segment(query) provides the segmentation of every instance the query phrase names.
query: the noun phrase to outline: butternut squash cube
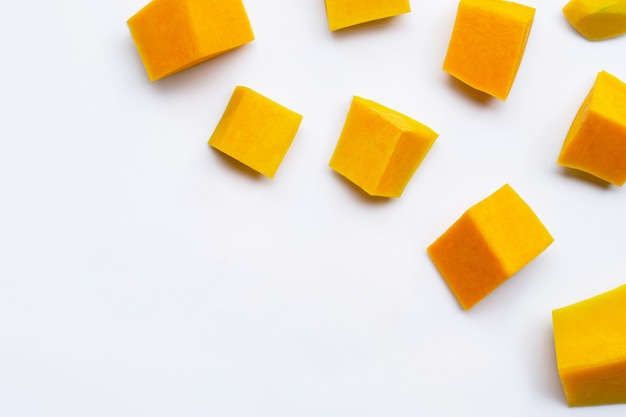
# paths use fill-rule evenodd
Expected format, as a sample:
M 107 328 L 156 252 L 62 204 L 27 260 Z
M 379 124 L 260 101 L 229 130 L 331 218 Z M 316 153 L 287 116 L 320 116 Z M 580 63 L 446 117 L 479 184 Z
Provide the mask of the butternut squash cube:
M 409 0 L 388 0 L 384 1 L 376 0 L 325 0 L 328 21 L 330 30 L 334 31 L 359 24 L 410 12 L 410 7 Z
M 607 292 L 569 306 L 554 310 L 552 314 L 556 357 L 558 371 L 566 397 L 569 406 L 584 406 L 622 403 L 626 403 L 626 284 Z
M 558 159 L 558 164 L 571 168 L 578 169 L 615 185 L 620 186 L 626 182 L 626 84 L 614 76 L 605 71 L 601 71 L 597 76 L 592 88 L 583 102 L 568 132 Z
M 626 33 L 626 0 L 571 0 L 563 7 L 563 13 L 574 28 L 586 38 L 590 40 L 602 40 L 618 36 Z
M 553 238 L 532 210 L 510 185 L 506 184 L 495 192 L 470 208 L 443 234 L 427 248 L 428 254 L 439 271 L 464 309 L 468 310 L 539 255 L 553 242 Z
M 301 115 L 246 87 L 237 86 L 222 117 L 208 142 L 212 147 L 235 159 L 269 178 L 273 178 L 279 166 L 287 152 L 298 130 L 302 119 Z
M 152 82 L 185 69 L 252 41 L 254 37 L 242 0 L 153 0 L 127 21 L 131 34 L 145 67 L 148 77 Z
M 461 0 L 458 5 L 456 19 L 443 66 L 443 70 L 473 88 L 503 100 L 508 97 L 519 68 L 523 56 L 534 18 L 535 9 L 521 4 L 500 0 Z
M 371 196 L 400 197 L 409 181 L 438 136 L 432 129 L 398 112 L 372 101 L 354 96 L 341 134 L 329 164 L 331 168 L 351 181 Z

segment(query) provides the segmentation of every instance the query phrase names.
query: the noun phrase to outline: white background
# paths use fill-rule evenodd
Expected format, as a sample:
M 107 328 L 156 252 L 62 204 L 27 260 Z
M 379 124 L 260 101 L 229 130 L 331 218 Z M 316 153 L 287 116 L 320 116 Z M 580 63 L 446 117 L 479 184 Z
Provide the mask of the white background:
M 537 9 L 526 52 L 508 100 L 480 100 L 441 70 L 456 11 L 456 0 L 412 1 L 412 13 L 336 33 L 329 33 L 323 0 L 245 0 L 257 40 L 230 53 L 157 82 L 149 83 L 125 22 L 146 3 L 142 0 L 83 1 L 0 0 L 0 49 L 3 55 L 0 82 L 0 416 L 228 416 L 362 416 L 624 416 L 626 405 L 570 409 L 566 405 L 555 364 L 550 311 L 626 283 L 626 191 L 561 168 L 555 162 L 572 119 L 600 69 L 626 80 L 626 37 L 590 43 L 571 28 L 561 12 L 564 1 L 527 1 Z M 508 182 L 527 201 L 556 239 L 552 247 L 467 313 L 463 311 L 426 254 L 426 247 L 469 207 Z M 399 200 L 369 199 L 327 166 L 354 94 L 375 100 L 429 125 L 441 135 Z M 300 129 L 274 180 L 252 174 L 206 145 L 236 85 L 247 86 L 304 115 Z

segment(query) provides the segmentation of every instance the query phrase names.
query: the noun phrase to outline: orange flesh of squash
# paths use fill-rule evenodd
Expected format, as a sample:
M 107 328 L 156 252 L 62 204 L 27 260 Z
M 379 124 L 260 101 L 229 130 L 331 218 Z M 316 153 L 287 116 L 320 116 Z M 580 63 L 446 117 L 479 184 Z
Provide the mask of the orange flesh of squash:
M 619 403 L 626 403 L 626 285 L 569 306 L 554 310 L 552 314 L 557 367 L 569 406 L 584 406 Z
M 620 186 L 626 182 L 626 84 L 606 71 L 602 71 L 597 75 L 594 85 L 581 106 L 565 139 L 558 161 L 560 165 L 586 172 L 610 183 Z
M 467 310 L 471 308 L 536 257 L 553 242 L 553 238 L 532 210 L 510 185 L 506 184 L 490 196 L 468 209 L 451 227 L 428 247 L 427 252 L 463 308 Z
M 398 112 L 372 101 L 359 97 L 354 97 L 341 134 L 329 164 L 331 168 L 358 186 L 370 195 L 386 197 L 400 197 L 409 181 L 439 135 L 428 127 Z
M 622 35 L 626 32 L 626 0 L 572 0 L 564 6 L 563 11 L 564 14 L 572 26 L 586 38 L 590 40 L 602 40 Z
M 273 178 L 276 172 L 294 139 L 302 119 L 301 115 L 248 88 L 241 86 L 237 86 L 222 117 L 208 142 L 210 146 L 226 154 L 269 178 Z
M 458 7 L 456 19 L 443 66 L 443 70 L 473 88 L 503 100 L 507 99 L 521 63 L 534 18 L 535 9 L 521 4 L 499 0 L 460 0 Z
M 254 36 L 242 0 L 153 0 L 127 21 L 128 26 L 150 80 L 154 81 L 183 70 L 254 40 Z
M 359 24 L 410 12 L 410 7 L 409 0 L 389 0 L 385 1 L 375 0 L 325 0 L 325 3 L 330 31 L 334 31 Z

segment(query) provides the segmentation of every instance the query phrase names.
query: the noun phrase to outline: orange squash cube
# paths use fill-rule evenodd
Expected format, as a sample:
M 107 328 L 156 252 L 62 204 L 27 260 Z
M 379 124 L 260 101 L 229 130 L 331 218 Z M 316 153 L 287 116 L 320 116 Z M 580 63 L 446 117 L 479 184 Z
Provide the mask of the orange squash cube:
M 622 403 L 626 403 L 626 285 L 569 306 L 554 310 L 552 316 L 557 367 L 568 404 L 572 406 L 584 406 Z
M 620 187 L 626 182 L 626 84 L 606 71 L 602 71 L 597 75 L 594 85 L 582 104 L 573 122 L 565 139 L 558 161 L 560 165 L 580 170 Z
M 301 115 L 246 87 L 237 86 L 222 117 L 208 142 L 212 147 L 235 159 L 269 178 L 273 178 L 277 170 L 288 150 L 298 130 L 302 119 Z
M 461 0 L 458 5 L 456 19 L 443 66 L 443 70 L 473 88 L 503 100 L 507 98 L 511 89 L 523 56 L 534 18 L 535 9 L 521 4 L 500 0 Z
M 469 209 L 445 232 L 428 247 L 427 251 L 431 259 L 464 309 L 468 310 L 539 255 L 553 242 L 553 238 L 532 210 L 510 185 L 506 184 L 495 192 Z
M 325 0 L 328 21 L 330 30 L 333 31 L 371 21 L 394 16 L 401 14 L 410 12 L 410 7 L 409 0 L 388 0 L 384 1 L 376 0 Z
M 150 80 L 154 81 L 185 69 L 240 46 L 253 40 L 254 36 L 242 0 L 153 0 L 130 18 L 127 23 Z
M 626 33 L 626 0 L 571 0 L 563 7 L 563 12 L 570 23 L 576 30 L 589 40 L 602 40 L 611 38 L 622 35 Z
M 329 164 L 331 168 L 358 186 L 370 195 L 386 197 L 400 197 L 409 181 L 439 135 L 428 127 L 398 112 L 372 101 L 354 96 L 341 134 Z

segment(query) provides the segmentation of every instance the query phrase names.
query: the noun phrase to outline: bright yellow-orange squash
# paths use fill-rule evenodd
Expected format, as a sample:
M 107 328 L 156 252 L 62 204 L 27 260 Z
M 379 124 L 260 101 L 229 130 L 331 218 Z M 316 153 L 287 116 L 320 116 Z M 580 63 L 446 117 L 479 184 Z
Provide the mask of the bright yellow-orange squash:
M 152 82 L 185 69 L 252 41 L 254 37 L 246 11 L 241 0 L 153 0 L 127 21 L 131 34 L 145 67 L 148 77 Z
M 572 26 L 577 30 L 585 37 L 590 40 L 602 40 L 618 36 L 626 33 L 626 0 L 571 0 L 563 7 L 563 12 Z
M 347 116 L 342 132 L 330 161 L 329 166 L 372 196 L 393 197 L 400 197 L 409 181 L 439 135 L 428 127 L 405 115 L 372 101 L 359 97 L 354 97 Z
M 410 7 L 409 0 L 387 0 L 383 1 L 377 0 L 325 0 L 328 21 L 330 30 L 333 31 L 367 22 L 410 12 Z
M 554 310 L 552 314 L 557 367 L 569 406 L 585 406 L 618 403 L 626 403 L 626 285 L 569 306 Z
M 428 247 L 427 252 L 463 308 L 467 310 L 471 308 L 536 257 L 553 242 L 553 238 L 529 206 L 507 183 L 506 184 L 490 196 L 468 209 L 450 228 Z
M 237 86 L 229 102 L 225 111 L 209 141 L 209 145 L 235 159 L 267 177 L 273 178 L 277 170 L 288 150 L 298 130 L 302 119 L 301 115 L 246 87 Z
M 626 181 L 626 84 L 606 71 L 602 71 L 597 75 L 594 85 L 581 106 L 575 118 L 565 139 L 558 161 L 560 165 L 583 171 L 615 185 L 622 186 Z
M 534 18 L 535 9 L 521 4 L 500 0 L 461 0 L 458 5 L 456 19 L 443 66 L 443 70 L 472 87 L 502 100 L 508 97 L 519 68 L 523 56 Z

